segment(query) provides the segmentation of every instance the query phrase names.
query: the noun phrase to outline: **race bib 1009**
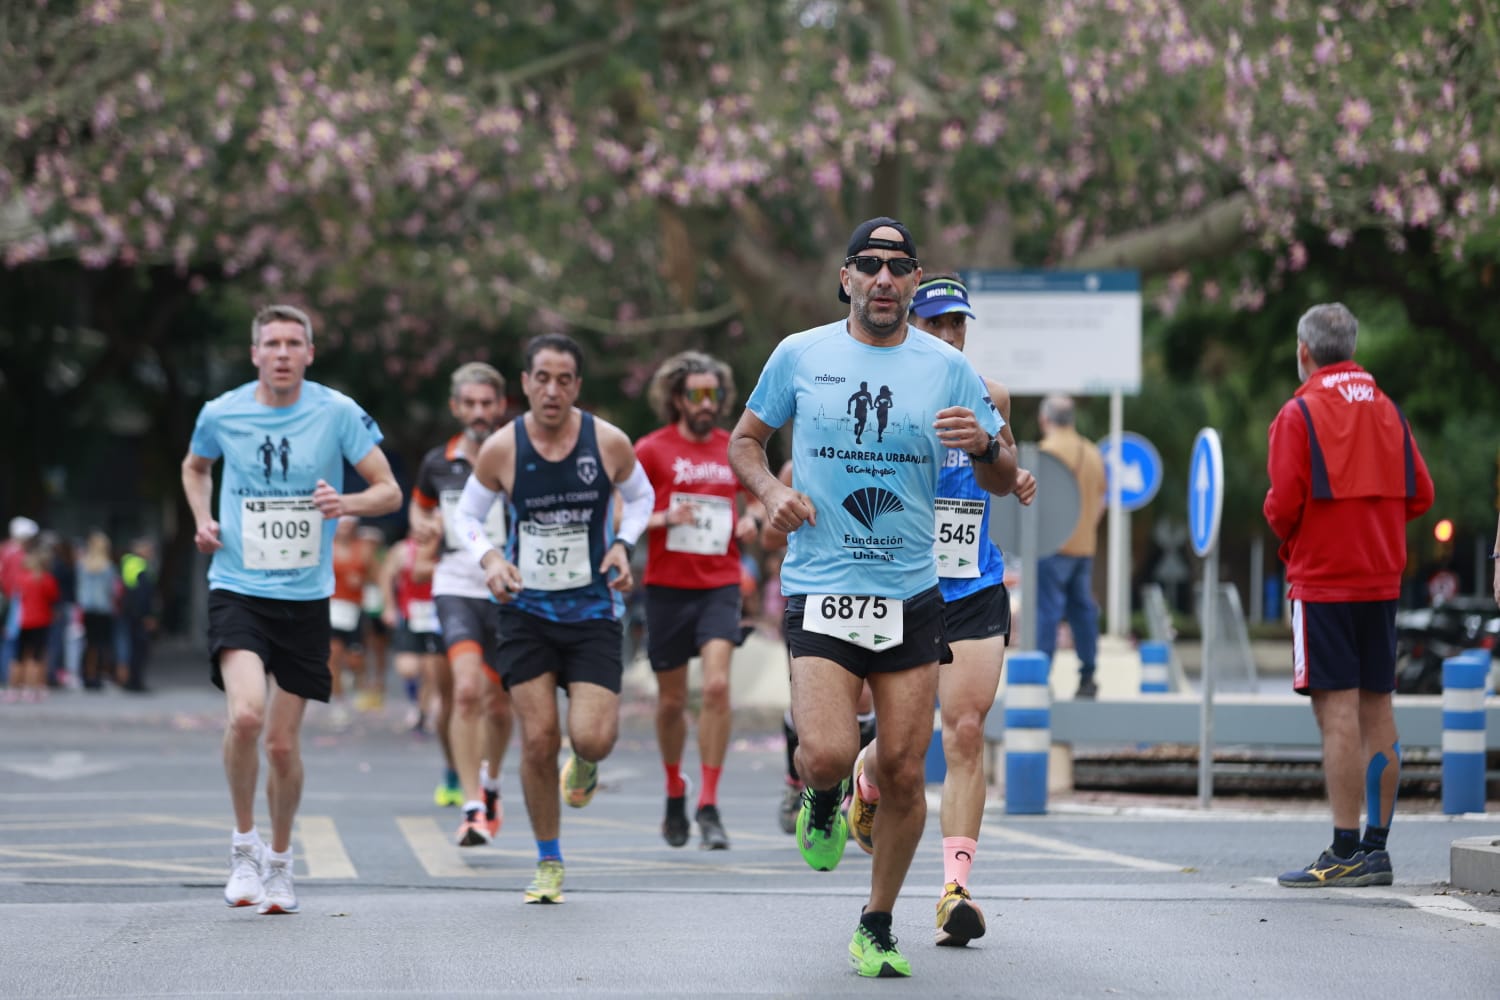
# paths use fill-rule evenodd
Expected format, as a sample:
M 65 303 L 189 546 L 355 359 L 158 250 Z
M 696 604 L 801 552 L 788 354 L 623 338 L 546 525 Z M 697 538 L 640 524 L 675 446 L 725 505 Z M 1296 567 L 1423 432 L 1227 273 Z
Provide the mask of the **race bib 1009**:
M 244 567 L 249 570 L 284 570 L 310 568 L 318 565 L 321 557 L 321 540 L 324 517 L 310 498 L 278 498 L 244 499 L 241 520 L 242 556 Z

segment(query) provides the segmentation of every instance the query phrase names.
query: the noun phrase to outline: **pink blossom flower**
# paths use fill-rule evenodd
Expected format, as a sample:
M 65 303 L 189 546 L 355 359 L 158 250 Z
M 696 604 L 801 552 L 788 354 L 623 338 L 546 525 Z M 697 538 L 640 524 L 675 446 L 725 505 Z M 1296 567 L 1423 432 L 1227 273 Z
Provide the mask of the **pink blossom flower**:
M 1362 97 L 1347 99 L 1337 115 L 1337 121 L 1347 130 L 1355 134 L 1360 133 L 1371 124 L 1373 117 L 1371 107 L 1368 101 Z
M 1373 206 L 1379 212 L 1390 217 L 1397 222 L 1404 222 L 1404 215 L 1400 198 L 1396 191 L 1383 184 L 1378 186 L 1372 197 Z
M 1463 144 L 1458 151 L 1458 166 L 1466 174 L 1474 174 L 1480 169 L 1481 163 L 1480 153 L 1476 143 L 1470 141 Z
M 87 18 L 92 24 L 103 25 L 112 23 L 119 17 L 119 0 L 98 0 L 90 8 L 87 14 Z
M 1425 227 L 1441 214 L 1443 209 L 1442 201 L 1436 190 L 1431 185 L 1421 184 L 1408 193 L 1408 213 L 1411 226 Z

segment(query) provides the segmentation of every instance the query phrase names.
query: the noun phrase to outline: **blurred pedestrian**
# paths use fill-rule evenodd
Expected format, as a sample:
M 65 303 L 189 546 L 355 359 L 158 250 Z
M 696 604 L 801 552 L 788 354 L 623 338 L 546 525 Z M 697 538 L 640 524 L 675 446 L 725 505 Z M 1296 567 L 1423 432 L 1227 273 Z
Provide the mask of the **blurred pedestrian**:
M 117 667 L 117 681 L 127 691 L 142 693 L 146 692 L 145 675 L 152 642 L 157 628 L 156 605 L 156 580 L 153 568 L 156 550 L 154 541 L 142 536 L 135 540 L 121 560 L 120 571 L 122 584 L 121 617 L 129 637 L 129 658 Z
M 1433 484 L 1405 416 L 1353 359 L 1359 327 L 1355 317 L 1342 304 L 1324 304 L 1308 310 L 1297 323 L 1297 365 L 1302 384 L 1269 426 L 1268 489 L 1263 508 L 1268 525 L 1280 540 L 1292 605 L 1294 691 L 1309 696 L 1322 735 L 1324 772 L 1333 816 L 1333 842 L 1311 865 L 1281 874 L 1278 884 L 1289 887 L 1390 885 L 1393 879 L 1387 841 L 1399 783 L 1401 752 L 1392 706 L 1396 651 L 1395 615 L 1406 558 L 1406 523 L 1431 508 Z M 1363 838 L 1359 826 L 1362 791 L 1368 820 Z
M 1058 625 L 1065 618 L 1069 624 L 1075 652 L 1080 662 L 1076 699 L 1091 699 L 1097 695 L 1096 671 L 1099 609 L 1092 593 L 1093 560 L 1097 547 L 1098 524 L 1105 509 L 1106 483 L 1103 461 L 1099 448 L 1076 430 L 1074 401 L 1065 395 L 1046 396 L 1040 408 L 1039 420 L 1043 435 L 1038 448 L 1058 459 L 1071 471 L 1078 485 L 1080 511 L 1074 530 L 1054 554 L 1037 560 L 1037 649 L 1047 655 L 1050 663 L 1055 651 Z
M 18 606 L 17 615 L 18 629 L 15 659 L 11 666 L 10 689 L 7 693 L 7 700 L 38 701 L 46 696 L 45 664 L 48 637 L 59 594 L 56 580 L 47 569 L 48 561 L 46 548 L 35 535 L 25 545 L 19 570 L 13 575 L 11 599 Z
M 75 653 L 72 633 L 75 622 L 77 598 L 77 578 L 76 555 L 73 544 L 67 537 L 50 533 L 44 533 L 51 573 L 58 584 L 59 596 L 48 638 L 46 662 L 46 679 L 48 688 L 75 687 L 79 686 L 78 659 Z
M 26 544 L 39 533 L 38 523 L 27 517 L 18 516 L 11 519 L 7 541 L 0 543 L 0 620 L 3 624 L 3 641 L 0 645 L 0 686 L 8 682 L 11 663 L 15 658 L 19 626 L 19 604 L 11 597 L 23 564 Z
M 78 565 L 77 598 L 83 613 L 85 642 L 82 666 L 82 685 L 87 690 L 101 690 L 103 679 L 113 675 L 115 660 L 114 630 L 123 587 L 112 557 L 112 549 L 109 537 L 101 531 L 95 530 L 88 537 L 84 554 Z

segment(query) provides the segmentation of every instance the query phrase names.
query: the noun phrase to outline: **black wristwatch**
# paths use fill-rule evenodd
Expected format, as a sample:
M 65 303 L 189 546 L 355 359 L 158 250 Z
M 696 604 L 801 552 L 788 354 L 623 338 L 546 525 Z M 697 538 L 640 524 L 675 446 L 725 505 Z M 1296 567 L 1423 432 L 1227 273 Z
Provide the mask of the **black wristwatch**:
M 1000 449 L 1000 442 L 997 435 L 991 435 L 986 449 L 980 453 L 968 453 L 971 461 L 983 464 L 992 464 L 998 460 Z
M 623 547 L 627 555 L 627 559 L 633 558 L 635 545 L 618 536 L 612 540 L 612 545 L 619 545 Z

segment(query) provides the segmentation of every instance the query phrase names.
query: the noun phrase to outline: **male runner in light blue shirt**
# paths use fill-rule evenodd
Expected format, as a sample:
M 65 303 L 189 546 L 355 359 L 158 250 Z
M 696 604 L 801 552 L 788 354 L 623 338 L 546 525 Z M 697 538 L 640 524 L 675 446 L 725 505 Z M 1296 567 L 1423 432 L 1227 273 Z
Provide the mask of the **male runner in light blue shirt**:
M 908 330 L 906 313 L 921 275 L 912 238 L 901 222 L 881 217 L 859 225 L 849 243 L 838 295 L 851 306 L 846 319 L 788 337 L 774 351 L 731 439 L 730 460 L 739 479 L 766 507 L 768 524 L 790 535 L 781 583 L 788 600 L 786 631 L 792 658 L 792 710 L 800 741 L 795 765 L 807 788 L 797 827 L 799 849 L 812 868 L 831 871 L 841 858 L 848 831 L 839 807 L 859 745 L 855 705 L 864 679 L 871 684 L 882 749 L 875 767 L 886 808 L 877 813 L 870 897 L 848 951 L 858 972 L 869 977 L 911 974 L 891 935 L 891 910 L 925 825 L 924 768 L 939 662 L 948 659 L 934 552 L 934 507 L 939 471 L 950 447 L 970 453 L 980 486 L 998 493 L 1014 486 L 1015 453 L 997 437 L 1003 422 L 988 398 L 984 383 L 960 353 L 933 337 Z M 886 428 L 873 442 L 847 411 L 852 386 L 876 385 L 889 400 Z M 793 485 L 787 488 L 770 470 L 764 445 L 788 421 L 793 426 Z

